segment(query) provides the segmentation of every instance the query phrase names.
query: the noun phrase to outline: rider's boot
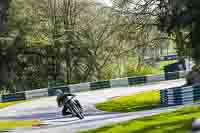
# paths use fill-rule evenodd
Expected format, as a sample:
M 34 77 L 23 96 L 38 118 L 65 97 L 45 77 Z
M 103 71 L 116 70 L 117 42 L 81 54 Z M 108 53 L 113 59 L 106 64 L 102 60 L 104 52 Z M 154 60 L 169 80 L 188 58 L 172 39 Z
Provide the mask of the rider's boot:
M 72 112 L 69 112 L 67 107 L 65 105 L 62 110 L 62 114 L 63 116 L 68 115 L 72 114 L 70 113 Z

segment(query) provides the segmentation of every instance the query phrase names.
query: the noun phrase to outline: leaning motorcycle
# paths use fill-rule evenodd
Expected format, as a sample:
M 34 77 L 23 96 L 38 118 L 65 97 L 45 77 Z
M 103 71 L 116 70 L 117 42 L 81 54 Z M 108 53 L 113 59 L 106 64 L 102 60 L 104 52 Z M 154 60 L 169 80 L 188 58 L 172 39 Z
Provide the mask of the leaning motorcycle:
M 78 101 L 79 100 L 74 100 L 74 97 L 76 96 L 71 96 L 71 98 L 67 100 L 66 98 L 64 105 L 65 103 L 65 105 L 72 114 L 74 116 L 78 117 L 80 119 L 84 119 L 83 110 L 82 106 L 81 105 Z

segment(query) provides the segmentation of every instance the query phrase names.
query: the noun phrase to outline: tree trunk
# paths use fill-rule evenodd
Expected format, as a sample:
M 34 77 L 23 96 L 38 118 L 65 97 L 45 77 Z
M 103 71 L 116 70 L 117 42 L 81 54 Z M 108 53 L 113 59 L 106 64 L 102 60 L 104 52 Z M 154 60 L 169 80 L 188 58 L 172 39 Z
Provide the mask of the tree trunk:
M 66 68 L 66 78 L 67 84 L 70 84 L 72 79 L 71 74 L 72 73 L 71 66 L 71 51 L 69 45 L 66 45 L 65 51 L 66 50 L 65 54 L 66 58 L 65 56 Z
M 0 80 L 1 82 L 5 82 L 9 81 L 9 77 L 8 72 L 9 74 L 8 70 L 8 67 L 6 63 L 1 61 L 0 64 L 0 74 L 1 72 Z
M 183 37 L 181 32 L 179 26 L 176 26 L 175 30 L 176 38 L 176 43 L 178 56 L 180 56 L 180 57 L 184 55 L 183 51 L 184 47 L 183 41 Z
M 200 21 L 199 19 L 195 20 L 198 21 L 193 25 L 192 30 L 192 55 L 194 62 L 195 60 L 195 65 L 192 70 L 187 76 L 187 82 L 189 85 L 194 84 L 199 84 L 200 82 L 200 36 L 199 38 L 200 30 Z
M 7 22 L 7 11 L 9 7 L 10 0 L 0 0 L 0 33 L 8 31 L 7 30 L 7 24 L 6 26 Z

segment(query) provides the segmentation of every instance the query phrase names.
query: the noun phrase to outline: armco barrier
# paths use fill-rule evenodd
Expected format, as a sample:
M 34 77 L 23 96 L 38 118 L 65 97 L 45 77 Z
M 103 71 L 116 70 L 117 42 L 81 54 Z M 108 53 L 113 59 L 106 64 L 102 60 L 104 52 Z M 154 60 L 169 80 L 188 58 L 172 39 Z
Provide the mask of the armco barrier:
M 147 81 L 146 76 L 142 76 L 140 77 L 136 77 L 128 78 L 128 81 L 129 85 L 134 85 L 144 83 L 148 82 Z
M 175 54 L 173 55 L 164 56 L 164 59 L 165 61 L 170 60 L 175 60 L 179 57 Z
M 128 80 L 128 78 L 123 78 L 119 79 L 114 79 L 110 80 L 111 87 L 127 87 L 129 85 Z
M 165 90 L 161 90 L 160 93 L 160 104 L 163 105 L 167 105 L 168 99 L 167 92 L 166 88 Z
M 91 82 L 90 85 L 91 90 L 96 90 L 106 88 L 110 88 L 111 87 L 110 82 L 109 80 L 107 80 L 103 81 Z
M 165 79 L 168 80 L 179 79 L 180 77 L 180 72 L 174 72 L 172 73 L 165 73 Z
M 162 81 L 165 80 L 165 75 L 163 74 L 159 75 L 152 75 L 146 76 L 147 82 L 147 83 L 152 82 Z
M 138 84 L 148 83 L 160 81 L 177 79 L 179 78 L 183 78 L 184 76 L 187 72 L 178 72 L 174 73 L 168 73 L 166 77 L 166 74 L 152 75 L 142 76 L 136 77 L 132 77 L 117 79 L 108 80 L 93 82 L 86 83 L 76 84 L 65 86 L 61 86 L 50 88 L 47 89 L 47 88 L 36 90 L 29 91 L 23 92 L 16 94 L 12 94 L 0 96 L 0 102 L 9 101 L 22 100 L 26 99 L 30 99 L 38 97 L 55 96 L 56 89 L 60 89 L 67 93 L 72 92 L 70 93 L 79 92 L 93 90 L 115 87 L 125 87 Z M 163 104 L 168 102 L 165 100 L 167 99 L 172 103 L 173 104 L 174 104 L 173 99 L 168 99 L 167 95 L 168 94 L 164 94 L 169 92 L 167 92 L 163 92 L 162 94 L 166 99 L 162 99 L 163 100 Z M 199 99 L 200 97 L 198 92 L 198 94 L 195 92 L 200 91 L 195 89 L 194 91 L 194 95 L 195 99 Z
M 67 86 L 59 86 L 61 87 L 57 87 L 49 88 L 48 91 L 48 95 L 51 96 L 55 96 L 56 95 L 56 91 L 57 89 L 61 89 L 64 93 L 70 93 L 70 88 Z
M 20 93 L 11 94 L 3 95 L 2 98 L 2 102 L 8 102 L 13 101 L 26 100 L 26 97 L 24 92 L 20 92 Z
M 0 94 L 0 102 L 2 102 L 2 96 Z
M 197 84 L 196 86 L 193 86 L 193 93 L 194 101 L 199 101 L 200 99 L 200 88 Z
M 181 105 L 193 103 L 200 100 L 200 85 L 193 85 L 195 86 L 190 86 L 184 87 L 186 86 L 171 88 L 163 90 L 160 91 L 160 97 L 161 105 L 165 106 L 176 105 Z
M 79 84 L 69 85 L 70 91 L 72 93 L 78 92 L 89 91 L 90 89 L 90 83 L 83 83 Z
M 38 89 L 30 91 L 26 91 L 25 93 L 26 95 L 26 99 L 38 98 L 39 97 L 45 97 L 49 96 L 48 93 L 48 88 L 43 88 L 45 89 Z

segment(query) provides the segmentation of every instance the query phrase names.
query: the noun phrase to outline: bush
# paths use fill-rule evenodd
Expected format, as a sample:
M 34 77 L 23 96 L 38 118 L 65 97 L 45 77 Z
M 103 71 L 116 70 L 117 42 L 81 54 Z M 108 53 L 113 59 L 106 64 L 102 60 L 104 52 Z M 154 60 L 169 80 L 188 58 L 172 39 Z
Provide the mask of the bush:
M 109 67 L 109 65 L 105 67 L 102 71 L 102 75 L 101 79 L 104 80 L 108 80 L 114 78 L 113 76 L 113 72 L 112 67 L 114 67 L 113 63 L 112 65 L 111 63 Z
M 161 72 L 160 70 L 151 66 L 149 66 L 145 65 L 141 66 L 138 70 L 135 66 L 129 65 L 127 69 L 127 75 L 128 77 L 133 76 L 140 76 L 153 74 L 157 74 Z

